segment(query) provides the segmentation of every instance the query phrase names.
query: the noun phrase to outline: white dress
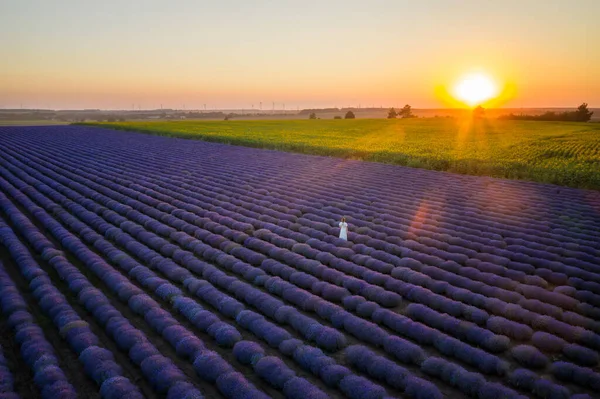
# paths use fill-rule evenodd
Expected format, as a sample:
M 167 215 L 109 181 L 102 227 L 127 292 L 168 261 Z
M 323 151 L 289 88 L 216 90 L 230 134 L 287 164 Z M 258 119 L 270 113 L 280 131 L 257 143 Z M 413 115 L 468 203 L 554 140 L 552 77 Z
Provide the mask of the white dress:
M 345 222 L 341 222 L 339 223 L 340 231 L 339 238 L 346 240 L 347 240 L 347 234 L 348 224 Z

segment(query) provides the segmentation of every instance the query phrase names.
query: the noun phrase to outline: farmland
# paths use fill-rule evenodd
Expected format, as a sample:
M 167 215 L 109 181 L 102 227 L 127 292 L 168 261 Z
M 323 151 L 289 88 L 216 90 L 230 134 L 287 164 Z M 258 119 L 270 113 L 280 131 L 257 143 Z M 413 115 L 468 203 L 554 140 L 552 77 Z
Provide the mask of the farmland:
M 600 192 L 535 183 L 453 174 L 357 160 L 397 161 L 407 146 L 414 155 L 427 153 L 427 140 L 414 138 L 417 130 L 432 137 L 430 122 L 454 135 L 451 121 L 365 121 L 373 127 L 364 134 L 350 121 L 297 121 L 284 130 L 275 122 L 242 122 L 130 124 L 121 127 L 149 130 L 161 134 L 339 155 L 350 159 L 306 155 L 81 126 L 0 127 L 0 396 L 59 398 L 348 398 L 352 399 L 400 397 L 422 399 L 461 398 L 592 398 L 600 388 Z M 572 143 L 573 153 L 597 160 L 598 150 L 587 150 L 595 133 L 592 125 L 492 122 L 506 133 L 480 133 L 487 138 L 476 141 L 477 130 L 469 130 L 460 149 L 452 140 L 431 140 L 432 160 L 434 167 L 454 153 L 498 171 L 490 157 L 551 151 L 557 143 Z M 348 242 L 337 238 L 342 215 L 349 221 Z M 287 138 L 269 144 L 270 137 Z M 393 150 L 384 153 L 385 141 Z
M 196 139 L 262 148 L 379 162 L 466 174 L 529 180 L 582 188 L 600 189 L 600 123 L 505 121 L 493 119 L 480 120 L 444 118 L 421 118 L 409 120 L 294 120 L 248 121 L 174 121 L 105 123 L 100 126 L 129 130 L 135 130 L 158 135 Z

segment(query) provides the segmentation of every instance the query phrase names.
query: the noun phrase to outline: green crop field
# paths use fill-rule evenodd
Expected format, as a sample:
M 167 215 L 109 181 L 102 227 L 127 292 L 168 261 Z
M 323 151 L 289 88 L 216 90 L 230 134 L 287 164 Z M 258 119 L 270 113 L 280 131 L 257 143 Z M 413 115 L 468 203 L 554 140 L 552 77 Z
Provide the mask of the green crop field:
M 137 131 L 153 134 L 288 151 L 356 159 L 468 174 L 531 180 L 583 188 L 600 189 L 600 123 L 513 121 L 491 119 L 473 120 L 462 120 L 446 118 L 408 119 L 406 120 L 369 119 L 355 120 L 267 120 L 245 121 L 175 121 L 94 123 L 95 126 Z
M 0 126 L 36 126 L 57 125 L 65 125 L 69 123 L 65 122 L 51 120 L 34 119 L 30 120 L 0 120 Z

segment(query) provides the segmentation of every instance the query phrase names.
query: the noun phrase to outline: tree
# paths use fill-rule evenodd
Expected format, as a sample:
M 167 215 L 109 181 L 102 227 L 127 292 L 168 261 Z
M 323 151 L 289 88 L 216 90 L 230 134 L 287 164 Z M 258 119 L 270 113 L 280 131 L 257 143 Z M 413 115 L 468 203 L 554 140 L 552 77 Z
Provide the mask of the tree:
M 342 117 L 338 115 L 336 115 L 336 117 L 335 115 L 333 119 L 342 119 Z
M 352 111 L 348 111 L 345 115 L 345 119 L 355 119 L 355 115 Z
M 393 107 L 389 110 L 387 118 L 389 119 L 393 119 L 397 117 L 398 114 Z
M 485 117 L 485 109 L 480 105 L 473 109 L 472 114 L 473 118 L 479 119 Z
M 311 114 L 310 112 L 309 119 L 317 119 L 316 114 L 317 113 L 313 112 Z
M 592 115 L 593 115 L 593 112 L 589 111 L 588 108 L 588 104 L 586 103 L 582 103 L 577 109 L 577 111 L 575 111 L 576 120 L 579 121 L 586 122 L 590 120 Z
M 413 118 L 414 116 L 414 114 L 412 114 L 412 109 L 410 105 L 406 104 L 398 113 L 398 115 L 402 118 Z

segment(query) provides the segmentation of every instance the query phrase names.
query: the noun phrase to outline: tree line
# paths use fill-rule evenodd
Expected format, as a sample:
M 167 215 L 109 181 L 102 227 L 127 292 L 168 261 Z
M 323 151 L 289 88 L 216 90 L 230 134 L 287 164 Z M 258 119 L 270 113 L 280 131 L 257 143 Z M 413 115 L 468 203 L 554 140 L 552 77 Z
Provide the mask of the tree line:
M 501 116 L 500 119 L 515 120 L 549 121 L 565 121 L 586 122 L 590 120 L 593 112 L 588 110 L 588 103 L 583 103 L 574 111 L 555 112 L 553 111 L 546 112 L 540 115 L 516 114 L 512 114 Z
M 572 111 L 557 112 L 551 111 L 546 112 L 540 115 L 520 114 L 511 114 L 500 116 L 499 119 L 512 120 L 550 121 L 567 121 L 586 122 L 590 120 L 594 112 L 590 111 L 587 103 L 582 103 L 576 110 Z M 403 108 L 397 111 L 393 107 L 389 109 L 387 119 L 404 118 L 416 118 L 412 111 L 412 107 L 406 104 Z M 472 117 L 478 119 L 485 118 L 485 110 L 481 105 L 476 107 L 472 111 Z M 343 119 L 355 119 L 355 114 L 351 111 L 347 111 Z M 310 112 L 309 119 L 317 119 L 317 115 L 314 111 Z M 334 116 L 334 119 L 342 119 L 342 116 Z

